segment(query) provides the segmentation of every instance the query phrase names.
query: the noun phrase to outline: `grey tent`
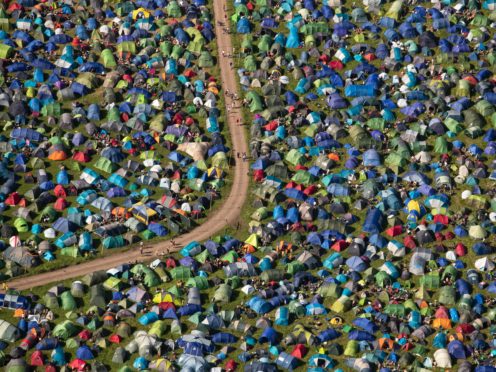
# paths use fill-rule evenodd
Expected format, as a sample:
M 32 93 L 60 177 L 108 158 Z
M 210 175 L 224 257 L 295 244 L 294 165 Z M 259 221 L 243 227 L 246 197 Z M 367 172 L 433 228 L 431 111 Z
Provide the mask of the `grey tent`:
M 90 305 L 104 308 L 106 306 L 105 295 L 105 291 L 102 285 L 101 284 L 97 284 L 90 287 Z
M 31 268 L 39 265 L 41 262 L 38 256 L 31 254 L 27 248 L 28 247 L 24 247 L 18 246 L 20 247 L 9 247 L 3 252 L 3 256 L 5 260 L 14 262 L 19 265 L 25 268 Z
M 15 342 L 16 340 L 20 338 L 21 334 L 19 329 L 5 320 L 1 319 L 0 320 L 0 340 L 10 343 Z

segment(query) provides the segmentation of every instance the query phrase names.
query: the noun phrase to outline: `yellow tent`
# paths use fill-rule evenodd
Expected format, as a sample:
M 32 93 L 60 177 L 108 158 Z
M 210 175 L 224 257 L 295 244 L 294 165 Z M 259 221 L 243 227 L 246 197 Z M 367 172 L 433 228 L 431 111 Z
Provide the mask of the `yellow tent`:
M 208 169 L 208 175 L 209 177 L 213 177 L 218 179 L 222 178 L 224 173 L 222 169 L 218 167 L 212 167 Z
M 416 212 L 420 213 L 420 207 L 419 203 L 416 200 L 412 200 L 408 203 L 407 208 L 409 212 L 414 211 L 418 211 Z
M 138 17 L 140 13 L 142 14 L 143 18 L 150 18 L 151 15 L 150 12 L 145 9 L 141 7 L 132 12 L 133 21 L 134 19 L 135 21 Z
M 256 248 L 258 248 L 259 244 L 259 238 L 257 234 L 253 233 L 245 240 L 245 243 L 250 245 Z
M 162 293 L 158 292 L 153 298 L 153 302 L 159 304 L 157 303 L 167 302 L 174 303 L 174 305 L 180 306 L 182 305 L 182 301 L 180 299 L 176 298 L 175 298 L 169 293 Z

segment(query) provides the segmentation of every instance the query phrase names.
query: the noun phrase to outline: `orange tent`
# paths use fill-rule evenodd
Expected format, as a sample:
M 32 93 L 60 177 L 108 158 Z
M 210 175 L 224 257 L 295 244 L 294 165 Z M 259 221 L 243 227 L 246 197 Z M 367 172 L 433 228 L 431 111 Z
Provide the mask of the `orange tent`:
M 394 341 L 388 338 L 381 338 L 378 340 L 379 348 L 382 350 L 392 350 L 394 346 Z
M 126 208 L 122 207 L 115 207 L 111 212 L 113 216 L 120 217 L 125 217 L 126 219 L 131 217 L 131 215 L 127 210 Z
M 337 162 L 341 161 L 340 160 L 339 155 L 335 153 L 330 153 L 329 155 L 328 153 L 328 158 Z
M 14 317 L 17 318 L 19 318 L 23 316 L 24 314 L 24 310 L 22 309 L 16 309 L 14 313 Z
M 256 251 L 254 247 L 253 246 L 249 244 L 245 244 L 243 247 L 243 251 L 245 254 L 248 253 L 254 253 Z
M 449 319 L 443 318 L 437 318 L 433 320 L 432 324 L 433 328 L 442 328 L 446 330 L 450 329 L 452 326 L 451 327 L 451 322 Z
M 49 160 L 56 161 L 62 161 L 67 159 L 67 156 L 65 152 L 61 150 L 59 150 L 51 153 L 48 157 Z

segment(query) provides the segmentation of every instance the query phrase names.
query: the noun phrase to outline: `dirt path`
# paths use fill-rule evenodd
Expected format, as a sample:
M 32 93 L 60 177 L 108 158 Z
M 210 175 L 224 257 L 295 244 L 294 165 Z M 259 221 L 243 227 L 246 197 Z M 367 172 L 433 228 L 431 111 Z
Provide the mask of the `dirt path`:
M 236 158 L 236 152 L 248 154 L 247 143 L 243 127 L 237 124 L 243 122 L 239 108 L 229 111 L 227 121 L 229 128 L 235 161 L 233 183 L 228 197 L 224 200 L 222 205 L 200 226 L 189 232 L 174 239 L 179 248 L 192 241 L 200 241 L 205 240 L 219 232 L 228 225 L 235 225 L 247 196 L 249 181 L 249 163 Z M 106 270 L 124 263 L 139 261 L 148 261 L 159 256 L 162 252 L 171 247 L 171 242 L 167 240 L 154 244 L 144 246 L 142 255 L 138 247 L 130 251 L 115 254 L 102 258 L 50 272 L 24 278 L 14 279 L 8 283 L 9 288 L 14 289 L 24 290 L 47 284 L 85 275 L 98 270 Z M 224 9 L 226 3 L 225 0 L 213 0 L 214 7 L 216 34 L 217 38 L 223 91 L 237 92 L 240 97 L 237 88 L 235 70 L 230 67 L 231 58 L 222 55 L 222 50 L 230 54 L 232 50 L 230 35 L 223 32 L 223 27 L 218 25 L 217 20 L 223 22 L 227 20 Z M 231 104 L 231 100 L 227 99 L 227 103 Z

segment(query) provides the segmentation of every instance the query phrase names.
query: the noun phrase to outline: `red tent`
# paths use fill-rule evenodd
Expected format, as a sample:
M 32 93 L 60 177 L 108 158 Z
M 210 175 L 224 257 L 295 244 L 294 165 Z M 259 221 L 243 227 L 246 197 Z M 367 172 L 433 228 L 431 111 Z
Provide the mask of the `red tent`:
M 42 352 L 38 350 L 31 355 L 31 357 L 30 362 L 31 366 L 43 366 L 45 362 L 44 363 L 44 358 Z
M 416 248 L 417 245 L 413 237 L 409 235 L 408 235 L 404 238 L 403 242 L 406 248 L 412 249 Z
M 272 131 L 276 130 L 279 125 L 277 121 L 270 121 L 266 126 L 265 124 L 264 129 L 268 131 Z
M 76 358 L 69 364 L 69 367 L 77 371 L 84 371 L 85 368 L 87 364 L 86 362 L 80 359 Z
M 86 329 L 85 329 L 78 334 L 78 338 L 84 341 L 86 341 L 91 338 L 92 335 L 90 331 Z
M 114 334 L 109 337 L 109 341 L 113 343 L 118 344 L 120 343 L 122 339 L 121 336 L 117 335 L 118 334 Z
M 260 170 L 255 170 L 253 173 L 253 180 L 256 182 L 261 182 L 264 178 L 264 174 L 263 170 L 259 169 Z
M 392 227 L 386 230 L 386 234 L 392 237 L 394 237 L 400 235 L 403 231 L 403 229 L 401 225 L 397 225 Z
M 232 359 L 228 361 L 225 366 L 225 370 L 228 372 L 233 372 L 235 371 L 237 367 L 237 363 Z
M 57 211 L 62 211 L 66 209 L 68 205 L 67 201 L 63 198 L 58 198 L 55 203 L 54 205 L 54 209 Z
M 437 232 L 436 231 L 435 236 L 436 241 L 444 241 L 444 239 L 445 239 L 443 234 L 439 232 Z
M 57 185 L 54 190 L 55 196 L 60 198 L 64 198 L 67 197 L 67 194 L 63 186 L 61 185 Z
M 337 240 L 331 247 L 332 249 L 338 252 L 340 252 L 344 250 L 348 247 L 348 243 L 344 240 Z
M 441 306 L 436 310 L 435 317 L 436 318 L 444 319 L 448 319 L 450 318 L 449 315 L 447 308 L 443 306 Z
M 467 323 L 463 323 L 456 327 L 456 329 L 455 329 L 457 333 L 467 334 L 471 334 L 472 333 L 475 331 L 475 327 L 472 325 Z
M 364 59 L 370 62 L 371 61 L 375 60 L 376 58 L 375 54 L 371 53 L 368 53 L 364 55 Z
M 449 231 L 444 234 L 444 238 L 447 240 L 451 240 L 455 238 L 455 234 L 452 232 Z
M 14 192 L 10 194 L 5 201 L 5 204 L 12 206 L 16 205 L 20 202 L 21 198 L 20 195 L 16 192 Z
M 344 67 L 343 63 L 337 60 L 333 60 L 329 63 L 329 67 L 335 70 L 340 70 L 344 68 Z
M 433 221 L 435 223 L 439 223 L 444 225 L 448 225 L 449 224 L 449 220 L 448 216 L 443 215 L 439 214 L 434 216 Z
M 175 268 L 177 264 L 176 265 L 176 261 L 172 258 L 168 258 L 166 261 L 166 266 L 168 269 L 173 268 Z
M 308 186 L 308 187 L 304 189 L 303 193 L 306 195 L 311 195 L 315 193 L 316 191 L 317 193 L 317 187 L 315 185 L 312 185 Z
M 457 256 L 465 256 L 467 254 L 467 250 L 465 246 L 461 243 L 458 243 L 455 248 L 455 252 Z
M 308 167 L 307 167 L 303 165 L 298 164 L 295 168 L 295 170 L 308 170 Z
M 48 364 L 45 368 L 45 372 L 57 372 L 56 367 L 52 364 Z
M 73 157 L 72 157 L 74 161 L 85 163 L 89 162 L 91 160 L 88 154 L 84 152 L 80 151 L 79 151 L 75 153 L 74 153 Z
M 169 302 L 162 302 L 158 305 L 161 310 L 164 311 L 169 310 L 167 309 L 172 308 L 175 312 L 176 308 L 174 304 L 175 303 Z
M 302 359 L 307 354 L 308 350 L 304 344 L 296 344 L 291 354 L 291 355 L 297 358 Z

